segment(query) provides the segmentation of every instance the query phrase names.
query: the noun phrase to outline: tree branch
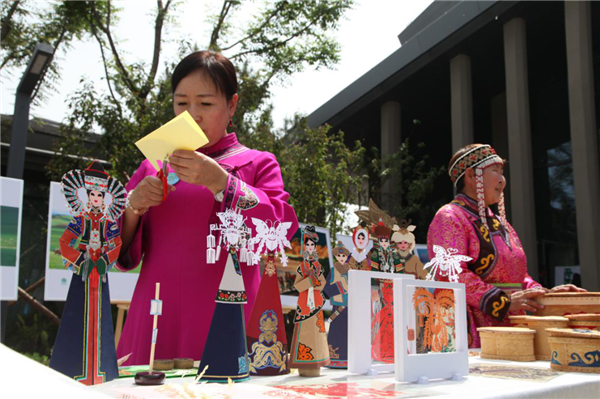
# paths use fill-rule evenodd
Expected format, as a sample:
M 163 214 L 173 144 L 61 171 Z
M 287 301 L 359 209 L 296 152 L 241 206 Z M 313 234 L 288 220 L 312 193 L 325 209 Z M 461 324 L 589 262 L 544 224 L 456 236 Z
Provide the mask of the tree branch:
M 153 56 L 150 72 L 146 81 L 139 95 L 140 98 L 145 99 L 154 85 L 154 82 L 158 68 L 161 48 L 162 34 L 163 24 L 172 0 L 168 0 L 163 9 L 163 0 L 157 0 L 157 15 L 155 23 L 155 28 Z
M 231 45 L 221 49 L 222 51 L 226 51 L 252 38 L 262 31 L 278 13 L 282 10 L 286 3 L 280 3 L 272 12 L 262 24 L 256 28 L 255 28 L 253 32 L 245 37 L 237 41 Z
M 133 94 L 137 96 L 140 90 L 136 87 L 134 83 L 131 79 L 127 70 L 122 62 L 120 58 L 116 47 L 110 31 L 110 26 L 111 10 L 112 8 L 110 0 L 108 0 L 107 17 L 107 24 L 108 25 L 104 26 L 97 11 L 95 6 L 95 2 L 91 2 L 91 8 L 96 24 L 101 31 L 106 35 L 117 67 L 120 71 L 123 77 L 123 79 L 127 87 Z
M 222 29 L 224 21 L 231 8 L 234 2 L 230 0 L 224 0 L 223 3 L 222 9 L 221 9 L 217 23 L 212 32 L 210 42 L 208 48 L 211 50 L 218 50 L 218 46 L 217 43 L 221 29 Z
M 17 8 L 21 2 L 21 0 L 17 0 L 12 3 L 12 4 L 9 9 L 7 15 L 2 18 L 2 24 L 0 36 L 0 40 L 3 42 L 9 33 L 12 27 L 11 19 Z

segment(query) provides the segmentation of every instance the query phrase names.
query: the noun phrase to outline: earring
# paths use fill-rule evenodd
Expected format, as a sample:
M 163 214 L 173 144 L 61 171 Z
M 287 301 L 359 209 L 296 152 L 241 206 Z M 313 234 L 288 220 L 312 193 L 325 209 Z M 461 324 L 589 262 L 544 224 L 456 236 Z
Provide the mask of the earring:
M 230 128 L 233 127 L 232 118 L 230 118 L 229 125 Z

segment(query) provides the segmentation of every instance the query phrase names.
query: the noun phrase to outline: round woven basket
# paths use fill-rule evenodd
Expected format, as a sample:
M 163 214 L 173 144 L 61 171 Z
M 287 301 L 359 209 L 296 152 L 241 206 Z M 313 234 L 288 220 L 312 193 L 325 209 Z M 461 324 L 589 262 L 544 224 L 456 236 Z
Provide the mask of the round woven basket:
M 551 356 L 551 368 L 556 370 L 595 373 L 600 373 L 600 332 L 592 330 L 568 329 L 551 329 L 547 330 L 552 353 Z
M 534 351 L 536 360 L 544 360 L 548 361 L 551 360 L 551 350 L 546 329 L 551 328 L 567 328 L 568 322 L 568 318 L 557 316 L 547 316 L 543 317 L 535 316 L 527 316 L 527 327 L 536 331 L 534 342 Z
M 600 314 L 577 314 L 573 315 L 564 315 L 569 320 L 568 327 L 576 329 L 587 329 L 600 331 Z
M 600 313 L 600 292 L 566 292 L 562 293 L 550 293 L 534 299 L 545 307 L 537 311 L 535 315 L 542 316 L 562 316 L 570 314 L 591 313 Z
M 527 328 L 513 327 L 482 327 L 477 329 L 480 335 L 481 345 L 481 358 L 506 360 L 517 361 L 535 361 L 534 346 L 534 341 L 535 331 Z
M 530 316 L 524 315 L 509 315 L 510 323 L 511 327 L 520 327 L 527 328 L 527 318 Z

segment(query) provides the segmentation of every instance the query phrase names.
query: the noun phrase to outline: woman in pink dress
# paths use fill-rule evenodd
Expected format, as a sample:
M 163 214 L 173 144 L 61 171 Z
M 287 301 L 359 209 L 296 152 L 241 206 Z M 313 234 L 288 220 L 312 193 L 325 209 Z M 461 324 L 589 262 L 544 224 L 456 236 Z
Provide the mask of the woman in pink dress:
M 285 192 L 279 165 L 273 154 L 249 149 L 238 142 L 235 133 L 227 133 L 238 102 L 236 72 L 231 62 L 222 55 L 208 51 L 199 51 L 189 55 L 178 64 L 172 75 L 173 104 L 175 116 L 187 110 L 210 140 L 205 146 L 195 151 L 176 150 L 169 159 L 168 196 L 163 203 L 162 181 L 156 175 L 156 171 L 147 160 L 143 161 L 126 186 L 130 205 L 123 216 L 122 225 L 123 246 L 117 267 L 123 270 L 132 270 L 143 260 L 140 274 L 117 351 L 119 357 L 132 354 L 126 364 L 148 364 L 152 326 L 148 305 L 153 297 L 155 283 L 160 281 L 163 306 L 155 358 L 159 359 L 185 357 L 197 360 L 202 356 L 215 306 L 215 298 L 228 256 L 223 256 L 214 264 L 207 264 L 207 238 L 210 224 L 218 222 L 216 213 L 229 209 L 241 212 L 250 228 L 254 229 L 251 218 L 277 220 L 294 223 L 289 230 L 290 234 L 297 230 L 297 220 L 294 210 L 287 202 L 289 194 Z M 244 307 L 247 321 L 260 283 L 259 268 L 242 262 L 242 273 L 248 304 Z
M 429 255 L 432 260 L 435 254 L 434 246 L 457 249 L 456 255 L 465 255 L 473 259 L 468 262 L 461 262 L 461 271 L 458 275 L 458 281 L 466 285 L 466 294 L 468 318 L 468 333 L 469 347 L 481 347 L 477 327 L 490 326 L 510 326 L 508 314 L 523 314 L 527 311 L 533 313 L 542 308 L 533 298 L 543 295 L 548 291 L 528 275 L 526 256 L 516 232 L 507 221 L 505 216 L 503 191 L 506 185 L 506 180 L 503 174 L 504 162 L 490 145 L 472 144 L 458 150 L 451 159 L 449 166 L 449 175 L 456 188 L 458 194 L 453 201 L 438 210 L 429 228 L 427 242 Z M 551 292 L 570 291 L 586 291 L 569 284 L 552 288 Z M 497 203 L 500 215 L 495 215 L 488 207 Z M 446 279 L 438 275 L 435 280 Z

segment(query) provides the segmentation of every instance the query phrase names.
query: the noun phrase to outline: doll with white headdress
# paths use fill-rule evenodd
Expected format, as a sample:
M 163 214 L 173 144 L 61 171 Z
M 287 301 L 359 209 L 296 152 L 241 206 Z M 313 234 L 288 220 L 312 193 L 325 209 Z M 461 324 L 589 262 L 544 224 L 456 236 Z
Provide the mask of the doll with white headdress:
M 86 170 L 71 170 L 63 176 L 61 181 L 62 191 L 74 216 L 59 241 L 64 265 L 73 273 L 59 329 L 50 362 L 50 367 L 86 385 L 93 385 L 109 381 L 118 377 L 118 372 L 107 273 L 115 265 L 121 246 L 120 230 L 116 222 L 127 206 L 126 192 L 122 184 L 106 173 L 101 163 L 94 160 Z M 81 198 L 80 192 L 85 192 L 85 198 Z
M 396 251 L 405 273 L 414 275 L 418 279 L 424 279 L 427 274 L 422 263 L 417 255 L 413 253 L 416 242 L 415 236 L 413 232 L 416 228 L 416 226 L 410 224 L 411 221 L 401 220 L 400 225 L 394 225 L 393 227 L 392 242 L 394 242 Z

